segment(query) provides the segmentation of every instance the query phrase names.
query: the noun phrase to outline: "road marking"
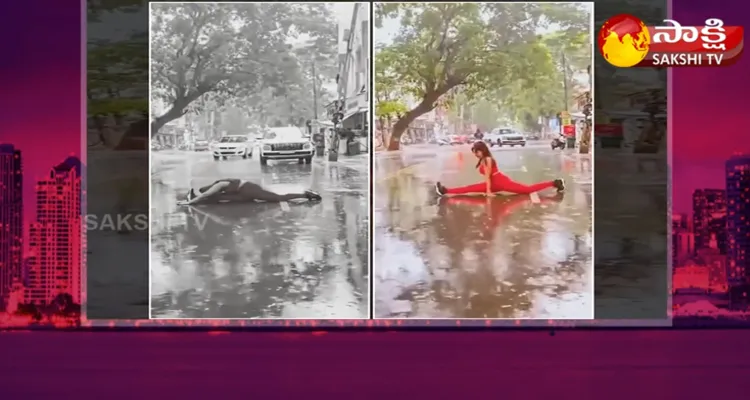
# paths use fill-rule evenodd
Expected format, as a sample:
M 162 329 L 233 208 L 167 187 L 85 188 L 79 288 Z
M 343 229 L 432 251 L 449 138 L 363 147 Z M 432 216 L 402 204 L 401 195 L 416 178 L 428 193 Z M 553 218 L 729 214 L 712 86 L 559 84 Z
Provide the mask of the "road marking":
M 530 197 L 532 203 L 538 204 L 541 203 L 539 196 L 537 193 L 533 192 L 534 193 L 530 193 L 529 197 Z
M 288 203 L 286 202 L 281 202 L 280 204 L 281 208 L 284 212 L 288 212 L 290 209 L 290 207 Z

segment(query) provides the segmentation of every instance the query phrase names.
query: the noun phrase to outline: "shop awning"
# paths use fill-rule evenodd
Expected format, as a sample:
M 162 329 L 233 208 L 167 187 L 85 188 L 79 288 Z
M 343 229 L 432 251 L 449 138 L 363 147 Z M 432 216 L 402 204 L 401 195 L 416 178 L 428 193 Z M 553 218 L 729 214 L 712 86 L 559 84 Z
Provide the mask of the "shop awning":
M 343 119 L 344 120 L 346 120 L 355 115 L 358 115 L 364 113 L 368 113 L 370 108 L 366 107 L 360 107 L 360 108 L 348 111 L 345 115 Z

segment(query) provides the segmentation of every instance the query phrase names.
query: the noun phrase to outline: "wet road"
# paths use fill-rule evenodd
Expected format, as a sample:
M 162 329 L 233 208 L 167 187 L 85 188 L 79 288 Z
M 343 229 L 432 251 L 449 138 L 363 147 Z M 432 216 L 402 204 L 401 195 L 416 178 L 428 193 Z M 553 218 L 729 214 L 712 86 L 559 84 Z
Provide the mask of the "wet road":
M 208 153 L 183 153 L 160 170 L 155 160 L 152 188 L 151 235 L 151 318 L 366 318 L 368 313 L 368 161 L 366 157 L 346 158 L 336 163 L 329 163 L 318 157 L 310 166 L 291 162 L 270 162 L 267 167 L 261 167 L 257 159 L 233 159 L 215 162 Z M 206 185 L 220 178 L 239 178 L 253 181 L 272 191 L 282 193 L 301 192 L 309 188 L 320 192 L 324 201 L 313 204 L 254 204 L 178 207 L 175 200 L 192 186 Z
M 437 179 L 448 187 L 474 183 L 480 178 L 474 170 L 475 160 L 466 147 L 445 147 L 423 146 L 408 147 L 399 153 L 378 153 L 375 160 L 374 211 L 374 305 L 376 317 L 443 318 L 515 318 L 582 319 L 593 318 L 593 281 L 591 214 L 591 164 L 590 157 L 548 149 L 546 142 L 519 148 L 494 149 L 493 153 L 501 170 L 517 181 L 529 183 L 563 177 L 568 188 L 562 197 L 551 190 L 540 192 L 538 201 L 527 196 L 470 197 L 437 199 L 433 185 Z

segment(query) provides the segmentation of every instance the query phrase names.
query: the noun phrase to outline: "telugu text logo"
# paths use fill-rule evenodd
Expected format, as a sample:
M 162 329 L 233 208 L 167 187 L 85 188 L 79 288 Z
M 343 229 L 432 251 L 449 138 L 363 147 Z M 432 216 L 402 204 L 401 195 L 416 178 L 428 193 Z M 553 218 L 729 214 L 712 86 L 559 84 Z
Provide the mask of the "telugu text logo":
M 743 49 L 743 28 L 738 26 L 725 26 L 722 20 L 713 18 L 707 19 L 704 26 L 682 26 L 676 21 L 667 19 L 663 21 L 667 26 L 647 26 L 639 19 L 629 14 L 620 14 L 609 19 L 603 24 L 598 36 L 598 45 L 602 55 L 610 64 L 620 68 L 637 67 L 726 66 L 733 64 L 739 59 Z

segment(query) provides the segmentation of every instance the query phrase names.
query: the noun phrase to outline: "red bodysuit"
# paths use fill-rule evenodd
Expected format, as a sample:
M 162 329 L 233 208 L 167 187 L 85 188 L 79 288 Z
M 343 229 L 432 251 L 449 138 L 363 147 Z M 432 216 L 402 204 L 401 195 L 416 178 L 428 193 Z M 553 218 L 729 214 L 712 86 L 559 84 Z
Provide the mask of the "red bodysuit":
M 500 172 L 494 159 L 490 158 L 491 162 L 491 171 L 490 184 L 491 192 L 495 193 L 500 192 L 505 192 L 517 194 L 528 194 L 546 189 L 555 187 L 554 181 L 549 181 L 528 185 L 522 184 L 514 181 L 509 177 Z M 483 193 L 487 192 L 486 182 L 482 182 L 462 187 L 446 189 L 446 194 L 460 194 Z M 481 159 L 477 165 L 478 171 L 484 178 L 485 174 L 485 159 Z

